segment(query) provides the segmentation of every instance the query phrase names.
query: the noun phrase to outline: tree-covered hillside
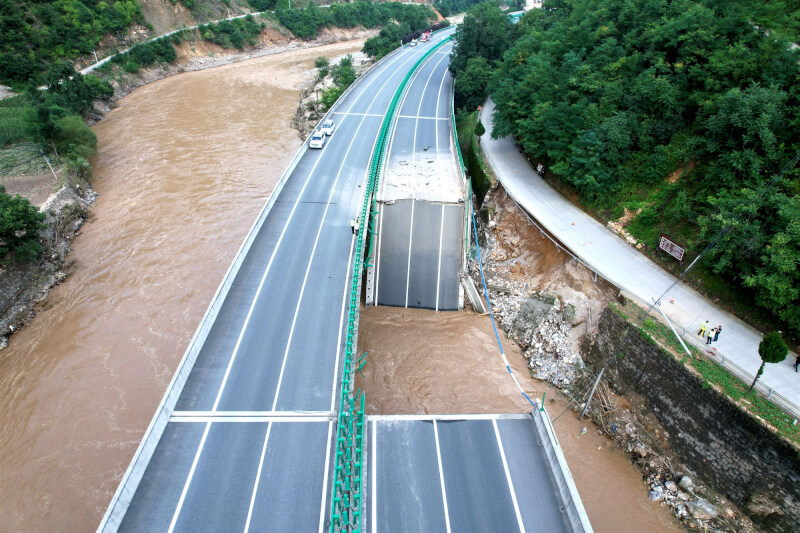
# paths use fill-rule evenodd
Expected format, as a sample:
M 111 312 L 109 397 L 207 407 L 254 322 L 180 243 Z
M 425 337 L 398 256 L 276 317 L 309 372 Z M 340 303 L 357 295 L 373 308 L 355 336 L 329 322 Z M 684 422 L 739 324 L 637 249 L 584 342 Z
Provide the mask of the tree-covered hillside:
M 571 184 L 587 204 L 620 215 L 623 207 L 641 210 L 628 229 L 647 244 L 653 246 L 660 231 L 671 234 L 696 254 L 728 223 L 733 227 L 707 257 L 706 268 L 781 320 L 800 335 L 800 171 L 797 167 L 771 186 L 766 186 L 800 148 L 800 50 L 792 49 L 782 30 L 793 27 L 797 11 L 785 13 L 797 0 L 769 3 L 782 8 L 767 14 L 753 3 L 704 0 L 546 0 L 543 9 L 531 11 L 512 31 L 512 41 L 489 86 L 497 106 L 496 133 L 512 133 L 526 152 L 545 163 L 559 179 Z
M 58 0 L 54 1 L 16 0 L 0 0 L 0 82 L 18 85 L 44 71 L 47 63 L 60 59 L 72 59 L 91 53 L 105 35 L 123 32 L 133 23 L 142 21 L 140 7 L 136 0 L 105 1 L 101 0 Z

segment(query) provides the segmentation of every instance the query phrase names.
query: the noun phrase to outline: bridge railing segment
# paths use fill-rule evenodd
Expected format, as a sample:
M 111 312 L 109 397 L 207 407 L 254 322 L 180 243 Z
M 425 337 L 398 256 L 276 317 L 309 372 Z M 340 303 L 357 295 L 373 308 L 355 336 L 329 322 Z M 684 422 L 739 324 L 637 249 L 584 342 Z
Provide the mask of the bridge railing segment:
M 359 363 L 356 358 L 358 321 L 361 286 L 361 273 L 371 260 L 371 255 L 365 258 L 366 235 L 371 229 L 370 217 L 374 207 L 374 195 L 380 180 L 380 176 L 387 149 L 392 124 L 400 101 L 415 73 L 427 59 L 448 41 L 449 36 L 425 52 L 407 73 L 394 94 L 384 117 L 370 161 L 368 177 L 359 218 L 360 230 L 357 235 L 350 296 L 341 391 L 337 424 L 336 449 L 335 453 L 330 526 L 331 533 L 342 532 L 363 532 L 362 507 L 364 501 L 362 497 L 364 481 L 362 470 L 364 463 L 364 391 L 354 389 L 354 379 Z

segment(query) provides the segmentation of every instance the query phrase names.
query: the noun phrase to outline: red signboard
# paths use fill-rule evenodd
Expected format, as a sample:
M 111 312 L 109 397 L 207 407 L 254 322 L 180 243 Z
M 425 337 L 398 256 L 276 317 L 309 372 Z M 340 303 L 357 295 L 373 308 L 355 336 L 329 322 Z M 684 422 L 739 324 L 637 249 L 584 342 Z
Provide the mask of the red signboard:
M 667 236 L 662 233 L 659 239 L 658 249 L 663 251 L 670 255 L 682 263 L 686 250 L 673 241 Z

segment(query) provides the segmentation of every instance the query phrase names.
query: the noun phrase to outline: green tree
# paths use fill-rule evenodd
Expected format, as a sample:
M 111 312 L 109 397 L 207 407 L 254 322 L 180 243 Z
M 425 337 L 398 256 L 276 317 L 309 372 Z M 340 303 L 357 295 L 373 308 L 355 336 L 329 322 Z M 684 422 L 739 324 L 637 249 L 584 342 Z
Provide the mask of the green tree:
M 468 11 L 455 33 L 456 44 L 452 53 L 449 68 L 456 77 L 467 68 L 468 62 L 471 58 L 480 57 L 486 60 L 488 64 L 493 65 L 501 59 L 508 46 L 508 32 L 510 23 L 508 19 L 502 12 L 496 3 L 490 2 L 484 2 L 473 7 Z
M 11 253 L 16 260 L 25 261 L 36 260 L 43 249 L 39 235 L 39 230 L 43 228 L 44 213 L 40 213 L 27 199 L 18 195 L 12 196 L 5 193 L 5 188 L 0 185 L 0 263 L 6 264 Z
M 476 124 L 474 132 L 477 137 L 479 138 L 485 134 L 486 130 L 483 124 L 479 119 Z
M 492 70 L 485 58 L 478 56 L 469 59 L 465 70 L 457 75 L 455 79 L 455 104 L 457 108 L 464 109 L 471 111 L 475 109 L 484 102 L 487 96 L 487 88 L 492 76 Z
M 788 352 L 788 348 L 782 339 L 780 333 L 776 332 L 770 332 L 764 336 L 759 346 L 759 354 L 762 360 L 762 363 L 749 390 L 752 391 L 757 381 L 762 374 L 766 363 L 778 363 L 784 360 Z
M 340 59 L 339 63 L 333 67 L 332 72 L 333 81 L 337 87 L 344 89 L 350 86 L 355 81 L 356 76 L 352 61 L 352 56 L 348 54 L 348 55 Z
M 323 90 L 320 99 L 320 103 L 322 104 L 325 111 L 329 110 L 345 90 L 337 86 L 333 86 Z
M 321 79 L 328 75 L 330 62 L 325 56 L 320 56 L 315 59 L 314 65 L 318 70 L 318 77 Z

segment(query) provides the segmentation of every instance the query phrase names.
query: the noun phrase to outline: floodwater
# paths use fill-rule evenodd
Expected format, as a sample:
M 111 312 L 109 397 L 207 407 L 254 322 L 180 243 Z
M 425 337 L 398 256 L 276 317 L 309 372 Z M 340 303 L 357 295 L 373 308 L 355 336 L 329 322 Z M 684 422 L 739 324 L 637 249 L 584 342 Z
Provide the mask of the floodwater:
M 470 312 L 437 312 L 425 310 L 382 307 L 362 308 L 359 326 L 358 353 L 368 352 L 362 378 L 357 375 L 355 385 L 365 390 L 367 414 L 496 413 L 529 413 L 531 406 L 515 386 L 501 359 L 489 317 Z M 554 423 L 555 430 L 593 529 L 599 533 L 638 533 L 646 531 L 683 531 L 669 512 L 658 503 L 647 500 L 648 491 L 639 473 L 610 440 L 596 433 L 597 428 L 588 420 L 580 421 L 572 411 L 565 412 L 566 398 L 547 384 L 531 378 L 519 348 L 501 333 L 501 341 L 511 367 L 525 392 L 532 398 L 544 398 L 547 411 Z M 583 426 L 588 430 L 581 435 Z
M 219 68 L 183 74 L 147 85 L 126 96 L 94 129 L 100 143 L 93 163 L 95 189 L 100 195 L 81 234 L 74 242 L 69 279 L 52 291 L 46 307 L 29 326 L 11 338 L 11 345 L 0 353 L 0 531 L 88 531 L 96 528 L 209 302 L 240 245 L 273 188 L 301 144 L 290 123 L 298 102 L 300 88 L 316 56 L 336 57 L 359 50 L 364 41 L 353 41 L 259 58 Z

